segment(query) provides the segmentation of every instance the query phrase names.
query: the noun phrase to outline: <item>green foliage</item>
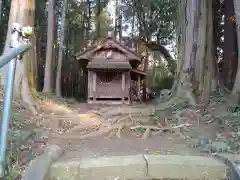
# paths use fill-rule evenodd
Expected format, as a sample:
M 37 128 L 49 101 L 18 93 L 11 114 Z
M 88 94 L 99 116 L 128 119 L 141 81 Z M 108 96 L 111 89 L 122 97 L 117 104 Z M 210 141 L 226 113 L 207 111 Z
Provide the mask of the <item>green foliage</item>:
M 108 32 L 112 27 L 110 26 L 112 22 L 111 21 L 110 15 L 108 13 L 106 8 L 104 8 L 100 14 L 100 17 L 97 19 L 99 19 L 101 23 L 100 30 L 100 37 L 106 37 Z M 92 33 L 93 35 L 93 37 L 97 37 L 97 32 L 96 30 Z M 96 25 L 97 18 L 95 16 L 93 21 Z
M 129 25 L 130 27 L 129 23 L 131 23 L 134 13 L 136 15 L 138 20 L 137 24 L 139 28 L 140 32 L 142 29 L 145 39 L 146 37 L 147 36 L 154 37 L 154 36 L 158 38 L 160 42 L 159 43 L 163 45 L 169 44 L 171 41 L 175 36 L 175 28 L 177 13 L 177 7 L 178 1 L 176 0 L 167 1 L 165 0 L 147 0 L 149 1 L 143 0 L 123 0 L 123 3 L 122 8 L 125 21 L 128 27 Z
M 163 89 L 171 89 L 172 86 L 174 81 L 174 77 L 172 76 L 166 76 L 164 77 L 155 77 L 155 79 L 153 80 L 155 80 L 153 85 L 152 85 L 151 89 L 158 94 Z
M 177 67 L 177 61 L 172 59 L 170 59 L 166 61 L 168 62 L 166 66 L 167 66 L 168 71 L 173 75 L 177 74 L 176 73 Z
M 151 84 L 151 89 L 157 93 L 158 93 L 163 89 L 171 89 L 172 86 L 174 82 L 175 74 L 177 65 L 175 60 L 168 60 L 167 62 L 163 64 L 156 67 L 155 66 L 154 73 L 153 75 L 152 73 L 152 77 L 149 77 L 152 79 Z
M 96 18 L 95 14 L 96 2 L 91 0 L 90 0 L 88 5 L 88 1 L 80 2 L 74 2 L 73 0 L 69 6 L 68 12 L 66 17 L 67 25 L 67 30 L 65 38 L 67 42 L 66 43 L 67 50 L 71 52 L 69 55 L 71 55 L 83 50 L 89 42 L 90 40 L 91 44 L 96 38 L 96 21 L 98 20 L 102 21 L 99 23 L 101 24 L 100 31 L 101 36 L 103 36 L 107 35 L 107 32 L 110 27 L 111 23 L 111 20 L 106 8 L 108 1 L 108 0 L 101 1 L 101 10 L 100 17 Z

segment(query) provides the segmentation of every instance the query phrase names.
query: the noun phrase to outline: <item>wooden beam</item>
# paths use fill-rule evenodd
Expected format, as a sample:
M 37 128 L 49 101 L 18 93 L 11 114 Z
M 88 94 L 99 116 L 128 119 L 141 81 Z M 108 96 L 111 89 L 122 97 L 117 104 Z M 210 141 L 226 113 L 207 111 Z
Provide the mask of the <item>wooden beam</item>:
M 88 69 L 88 83 L 87 81 L 88 87 L 88 101 L 92 93 L 92 83 L 91 85 L 92 80 L 91 73 Z
M 93 87 L 92 85 L 93 99 L 95 102 L 96 98 L 96 72 L 93 72 L 93 85 L 92 83 Z
M 138 76 L 138 90 L 137 88 L 138 92 L 140 92 L 141 88 L 141 83 L 140 76 Z
M 125 81 L 126 83 L 125 78 L 125 73 L 123 71 L 122 76 L 122 90 L 125 91 Z
M 122 100 L 124 103 L 125 97 L 125 91 L 126 81 L 125 76 L 125 72 L 122 72 Z
M 93 72 L 93 85 L 92 90 L 95 91 L 96 91 L 96 72 Z

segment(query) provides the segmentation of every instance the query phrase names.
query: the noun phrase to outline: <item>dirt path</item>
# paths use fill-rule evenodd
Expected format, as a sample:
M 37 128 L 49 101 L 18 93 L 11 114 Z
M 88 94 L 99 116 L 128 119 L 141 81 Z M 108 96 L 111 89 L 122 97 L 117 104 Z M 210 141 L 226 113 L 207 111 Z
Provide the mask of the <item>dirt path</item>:
M 23 170 L 31 159 L 42 153 L 45 146 L 51 144 L 57 144 L 64 148 L 65 152 L 61 159 L 66 159 L 86 157 L 93 157 L 119 155 L 126 155 L 143 153 L 156 154 L 209 155 L 206 153 L 201 153 L 198 148 L 193 148 L 198 138 L 203 136 L 209 139 L 215 139 L 216 133 L 219 127 L 214 124 L 198 124 L 198 118 L 191 113 L 185 111 L 181 116 L 185 120 L 180 122 L 183 123 L 186 121 L 192 124 L 190 130 L 183 133 L 193 138 L 189 139 L 183 139 L 175 129 L 171 129 L 166 123 L 164 117 L 170 115 L 168 111 L 158 114 L 153 115 L 154 106 L 148 105 L 137 105 L 131 106 L 127 105 L 119 106 L 88 105 L 84 103 L 65 103 L 47 99 L 41 102 L 42 112 L 37 116 L 31 116 L 28 111 L 17 106 L 14 110 L 14 125 L 11 130 L 14 134 L 9 138 L 10 149 L 22 149 L 16 153 L 10 155 L 14 160 L 13 164 L 17 164 L 17 174 L 22 174 L 18 172 Z M 127 127 L 123 128 L 121 126 L 112 130 L 95 135 L 97 136 L 79 139 L 85 134 L 97 132 L 103 128 L 121 124 L 123 121 Z M 214 114 L 217 115 L 224 112 L 225 107 L 219 104 L 219 107 L 215 107 Z M 150 128 L 151 135 L 144 137 L 149 127 L 154 127 L 153 132 Z M 148 128 L 140 128 L 131 129 L 133 126 L 140 124 Z M 170 118 L 171 122 L 170 127 L 176 127 L 180 124 L 173 124 L 176 122 Z M 163 128 L 155 122 L 162 122 Z M 132 123 L 129 127 L 125 122 Z M 121 136 L 117 133 L 120 128 Z M 30 134 L 35 134 L 29 139 Z M 73 138 L 66 137 L 69 135 L 73 136 Z M 165 133 L 164 127 L 168 130 Z M 158 117 L 156 121 L 155 117 Z M 120 123 L 115 122 L 120 121 Z
M 201 154 L 195 149 L 187 147 L 187 143 L 180 140 L 176 140 L 175 136 L 172 138 L 164 136 L 166 137 L 153 137 L 146 140 L 142 140 L 141 138 L 130 138 L 116 139 L 118 138 L 111 139 L 97 138 L 89 139 L 85 141 L 71 141 L 71 143 L 65 144 L 64 149 L 65 149 L 65 153 L 61 160 L 75 158 L 88 157 L 92 157 L 124 155 L 129 155 L 142 153 L 157 154 L 180 154 L 184 155 L 188 154 L 197 155 Z M 62 145 L 62 143 L 59 144 Z
M 190 147 L 196 140 L 185 140 L 178 135 L 170 132 L 165 132 L 160 135 L 150 137 L 146 139 L 141 138 L 138 133 L 125 130 L 121 132 L 122 135 L 120 139 L 115 136 L 101 135 L 94 137 L 81 140 L 74 138 L 59 138 L 53 135 L 58 127 L 51 127 L 52 131 L 45 132 L 45 136 L 49 136 L 48 144 L 57 144 L 64 148 L 65 153 L 62 159 L 67 159 L 79 157 L 93 157 L 117 155 L 125 155 L 143 153 L 143 152 L 153 154 L 182 154 L 203 155 L 207 155 L 201 153 L 196 149 Z M 83 129 L 74 132 L 69 134 L 77 137 L 82 135 L 83 131 L 93 131 L 105 123 L 109 123 L 109 119 L 112 120 L 119 113 L 123 114 L 128 112 L 130 108 L 132 113 L 142 113 L 141 120 L 145 119 L 152 114 L 152 110 L 151 106 L 124 106 L 120 108 L 119 106 L 109 106 L 103 107 L 95 106 L 91 106 L 84 104 L 73 104 L 66 108 L 67 110 L 64 114 L 62 109 L 60 115 L 64 119 L 72 122 L 79 123 Z M 197 137 L 203 133 L 209 137 L 215 133 L 215 126 L 204 125 L 202 126 L 194 127 L 194 131 L 188 133 Z M 59 121 L 59 112 L 54 112 L 49 123 L 49 119 L 45 119 L 45 125 L 58 124 L 53 121 Z M 100 116 L 90 116 L 88 112 L 93 110 L 97 111 L 109 118 L 104 119 Z M 64 133 L 68 135 L 68 133 Z

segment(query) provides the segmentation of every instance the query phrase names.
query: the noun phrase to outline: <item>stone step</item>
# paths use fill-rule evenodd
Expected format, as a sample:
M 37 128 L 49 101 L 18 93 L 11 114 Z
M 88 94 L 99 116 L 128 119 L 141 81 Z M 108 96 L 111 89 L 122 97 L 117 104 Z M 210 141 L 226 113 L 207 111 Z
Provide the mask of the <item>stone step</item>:
M 68 161 L 59 161 L 54 163 L 51 167 L 48 175 L 46 180 L 62 179 L 60 180 L 93 180 L 97 179 L 100 180 L 143 179 L 195 179 L 202 180 L 200 179 L 209 180 L 220 180 L 225 179 L 227 172 L 228 168 L 221 162 L 213 157 L 200 156 L 196 156 L 168 155 L 148 155 L 138 154 L 140 155 L 107 157 L 95 158 L 69 159 Z

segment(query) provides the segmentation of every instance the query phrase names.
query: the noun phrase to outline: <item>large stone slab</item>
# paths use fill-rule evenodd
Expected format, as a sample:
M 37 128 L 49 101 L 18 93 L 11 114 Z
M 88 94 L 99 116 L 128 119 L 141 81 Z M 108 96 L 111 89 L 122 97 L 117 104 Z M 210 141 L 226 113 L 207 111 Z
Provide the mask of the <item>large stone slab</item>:
M 187 156 L 177 155 L 144 155 L 148 163 L 148 176 L 153 179 L 163 179 L 167 178 L 172 179 L 192 179 L 217 180 L 224 179 L 225 176 L 227 172 L 227 167 L 221 162 L 217 160 L 212 157 L 198 156 L 193 156 L 185 155 Z
M 53 161 L 55 161 L 63 152 L 62 148 L 56 145 L 52 145 L 48 147 L 47 147 L 42 155 L 41 155 L 37 157 L 33 160 L 30 163 L 23 174 L 22 180 L 44 180 L 45 176 L 46 176 L 51 165 Z
M 141 178 L 146 177 L 147 173 L 146 168 L 146 163 L 142 156 L 143 155 L 135 155 L 133 156 L 119 156 L 111 157 L 91 158 L 79 160 L 71 160 L 67 162 L 58 162 L 53 165 L 50 171 L 49 176 L 50 179 L 73 180 L 96 180 L 94 179 L 103 180 L 107 180 L 105 179 L 113 180 L 117 178 L 122 179 L 137 179 Z
M 222 162 L 212 157 L 196 156 L 168 155 L 134 155 L 132 156 L 123 156 L 107 157 L 95 158 L 75 159 L 71 159 L 67 161 L 54 163 L 49 172 L 48 180 L 53 180 L 57 179 L 66 180 L 113 180 L 120 179 L 118 180 L 129 179 L 135 180 L 140 179 L 171 179 L 210 180 L 218 180 L 227 179 L 225 178 L 228 168 Z

